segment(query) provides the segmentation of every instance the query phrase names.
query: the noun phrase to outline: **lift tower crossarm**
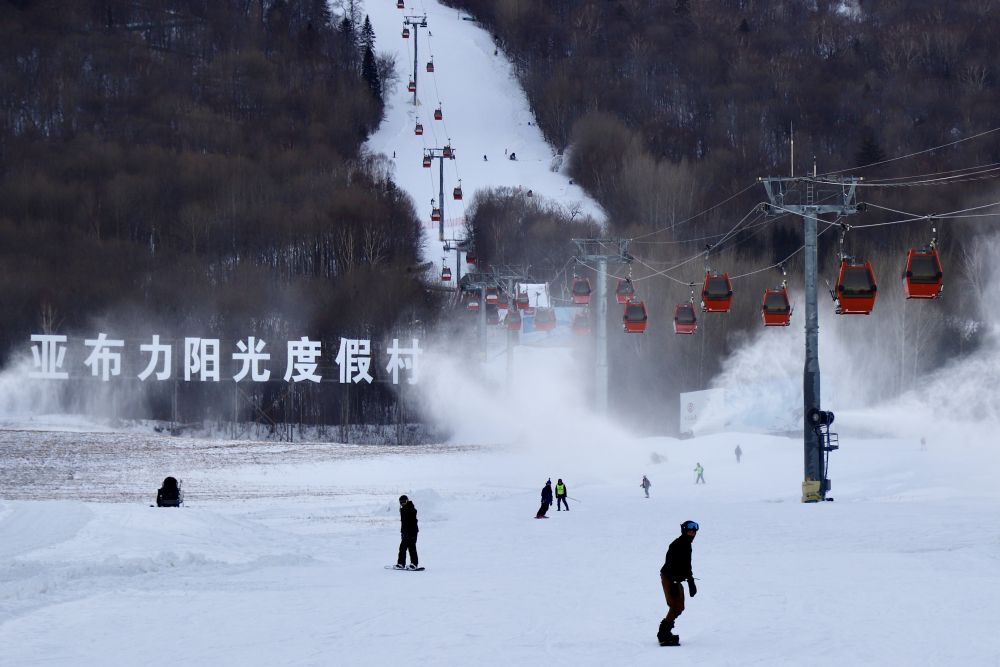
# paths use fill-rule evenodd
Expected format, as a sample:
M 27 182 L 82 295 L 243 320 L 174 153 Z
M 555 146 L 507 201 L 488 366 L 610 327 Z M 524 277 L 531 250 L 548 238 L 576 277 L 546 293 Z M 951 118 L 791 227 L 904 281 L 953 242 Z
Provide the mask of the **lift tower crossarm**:
M 803 379 L 803 411 L 804 479 L 820 482 L 820 494 L 824 499 L 831 486 L 828 478 L 824 447 L 828 443 L 824 443 L 809 416 L 820 413 L 821 382 L 818 343 L 818 307 L 817 303 L 818 265 L 817 251 L 818 237 L 817 231 L 819 216 L 826 214 L 845 216 L 856 214 L 864 210 L 864 205 L 856 202 L 858 177 L 824 178 L 820 183 L 812 177 L 764 177 L 759 179 L 766 191 L 770 204 L 765 204 L 765 213 L 774 216 L 789 214 L 801 216 L 804 224 L 804 256 L 806 311 L 805 322 L 805 359 Z M 831 192 L 828 196 L 818 197 L 817 186 Z M 789 202 L 789 195 L 799 195 L 799 202 Z M 805 185 L 805 193 L 800 189 L 797 185 Z M 833 198 L 832 203 L 818 203 Z M 804 193 L 805 201 L 800 200 Z

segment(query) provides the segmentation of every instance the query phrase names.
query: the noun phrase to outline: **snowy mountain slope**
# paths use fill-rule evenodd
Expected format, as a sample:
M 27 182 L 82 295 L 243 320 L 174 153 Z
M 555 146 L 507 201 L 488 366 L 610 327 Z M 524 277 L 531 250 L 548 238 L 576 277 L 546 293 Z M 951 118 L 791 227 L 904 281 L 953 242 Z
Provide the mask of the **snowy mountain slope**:
M 391 0 L 366 0 L 362 11 L 369 15 L 375 31 L 376 51 L 395 54 L 400 81 L 386 96 L 386 117 L 376 133 L 368 140 L 366 149 L 394 157 L 396 183 L 412 196 L 429 233 L 425 259 L 439 260 L 438 224 L 430 222 L 431 199 L 439 199 L 439 160 L 428 169 L 421 166 L 424 148 L 441 148 L 450 142 L 457 159 L 444 161 L 444 213 L 446 238 L 462 237 L 462 218 L 476 190 L 505 186 L 547 198 L 568 210 L 604 220 L 601 208 L 565 175 L 552 169 L 562 163 L 552 147 L 546 143 L 535 122 L 524 94 L 513 75 L 510 62 L 496 49 L 490 36 L 473 21 L 463 20 L 464 14 L 432 0 L 406 0 L 406 8 L 400 11 Z M 427 16 L 427 27 L 419 29 L 419 37 L 401 38 L 404 16 Z M 418 41 L 418 106 L 413 106 L 413 95 L 406 91 L 413 67 L 413 42 Z M 453 200 L 453 190 L 461 178 L 463 200 Z M 424 127 L 424 135 L 416 136 L 413 131 L 418 120 Z M 435 122 L 433 113 L 440 105 L 444 119 Z M 426 64 L 433 59 L 434 73 L 427 73 Z M 508 160 L 509 153 L 516 153 L 517 161 Z
M 365 455 L 317 463 L 241 466 L 257 445 L 245 442 L 229 450 L 235 464 L 188 472 L 188 508 L 158 510 L 141 504 L 0 500 L 0 665 L 137 665 L 165 655 L 186 665 L 466 665 L 513 665 L 548 661 L 579 665 L 822 665 L 998 665 L 1000 642 L 992 628 L 1000 607 L 993 592 L 1000 586 L 1000 538 L 995 525 L 997 464 L 972 449 L 934 442 L 923 452 L 915 440 L 857 440 L 839 452 L 833 469 L 836 503 L 800 504 L 801 443 L 794 439 L 732 433 L 684 441 L 668 438 L 634 439 L 584 418 L 553 443 L 554 429 L 520 444 Z M 700 590 L 678 622 L 680 649 L 661 649 L 653 637 L 665 607 L 657 573 L 669 542 L 688 518 L 701 523 L 692 559 Z M 397 552 L 399 493 L 412 497 L 419 512 L 421 574 L 386 572 Z M 572 510 L 533 520 L 545 478 L 565 479 Z M 159 472 L 148 471 L 144 484 L 135 475 L 123 494 L 153 493 Z M 99 449 L 110 434 L 82 434 L 78 444 Z M 694 462 L 703 463 L 707 485 L 693 485 Z M 214 493 L 227 487 L 244 490 L 239 502 Z M 638 487 L 642 473 L 654 482 L 649 500 Z M 28 448 L 52 446 L 42 438 L 26 435 Z M 68 485 L 87 483 L 87 462 Z M 63 460 L 52 461 L 52 474 L 64 474 Z M 739 442 L 744 459 L 738 465 L 731 451 Z M 125 471 L 137 464 L 127 457 L 117 463 Z M 204 441 L 199 447 L 214 451 L 219 443 Z

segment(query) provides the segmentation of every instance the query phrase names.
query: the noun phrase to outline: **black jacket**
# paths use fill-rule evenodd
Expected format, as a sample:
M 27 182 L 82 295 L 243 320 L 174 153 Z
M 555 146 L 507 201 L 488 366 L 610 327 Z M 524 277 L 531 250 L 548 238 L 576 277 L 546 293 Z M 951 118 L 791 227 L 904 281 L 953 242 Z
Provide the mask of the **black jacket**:
M 552 488 L 550 484 L 546 483 L 542 490 L 541 494 L 541 498 L 542 502 L 547 503 L 551 505 L 553 501 L 553 495 Z
M 664 564 L 660 571 L 661 576 L 672 582 L 681 582 L 693 577 L 691 561 L 693 538 L 683 533 L 669 545 Z
M 401 534 L 408 535 L 413 535 L 418 533 L 417 511 L 411 500 L 400 507 L 401 527 Z

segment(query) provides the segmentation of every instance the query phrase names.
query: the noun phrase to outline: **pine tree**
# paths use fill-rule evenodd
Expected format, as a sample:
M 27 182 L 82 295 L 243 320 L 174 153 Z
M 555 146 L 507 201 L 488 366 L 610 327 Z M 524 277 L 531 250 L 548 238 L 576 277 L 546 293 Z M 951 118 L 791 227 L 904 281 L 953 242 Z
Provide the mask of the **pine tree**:
M 374 53 L 375 39 L 374 31 L 368 15 L 366 13 L 361 33 L 361 46 L 362 50 L 372 50 Z M 367 59 L 367 52 L 365 56 Z
M 887 158 L 877 141 L 873 132 L 869 130 L 865 133 L 859 150 L 855 156 L 855 162 L 857 167 L 861 167 L 884 161 Z
M 371 47 L 366 45 L 364 51 L 362 66 L 362 76 L 377 99 L 381 102 L 383 101 L 382 94 L 381 83 L 374 52 Z

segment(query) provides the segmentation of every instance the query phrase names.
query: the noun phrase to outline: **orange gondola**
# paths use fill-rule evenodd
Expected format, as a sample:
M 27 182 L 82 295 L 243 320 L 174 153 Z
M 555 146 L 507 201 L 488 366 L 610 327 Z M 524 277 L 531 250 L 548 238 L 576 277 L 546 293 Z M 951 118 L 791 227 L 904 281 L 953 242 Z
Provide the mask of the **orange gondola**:
M 703 287 L 701 304 L 703 312 L 710 312 L 727 313 L 731 310 L 733 290 L 727 272 L 720 275 L 707 271 Z
M 591 319 L 588 311 L 584 310 L 576 313 L 573 319 L 572 328 L 573 333 L 579 335 L 588 335 L 591 331 Z
M 939 297 L 943 289 L 943 274 L 938 254 L 936 249 L 933 245 L 920 251 L 909 249 L 907 257 L 906 266 L 903 274 L 904 290 L 907 299 L 934 299 Z
M 520 331 L 522 326 L 522 319 L 520 314 L 517 309 L 508 309 L 505 319 L 505 323 L 508 329 L 512 331 Z
M 633 298 L 635 294 L 634 286 L 630 278 L 618 279 L 615 294 L 617 303 L 624 305 L 628 303 Z
M 623 325 L 625 333 L 643 333 L 646 328 L 648 317 L 644 302 L 640 300 L 631 300 L 625 306 L 623 317 Z
M 592 289 L 591 284 L 588 278 L 574 277 L 572 285 L 572 304 L 578 306 L 587 306 L 590 302 Z
M 535 329 L 541 331 L 549 331 L 554 329 L 557 323 L 555 310 L 552 308 L 538 308 L 535 315 L 534 322 Z
M 675 334 L 694 334 L 697 330 L 697 321 L 694 304 L 690 302 L 679 304 L 676 308 L 673 323 Z
M 419 136 L 423 135 L 423 130 L 424 132 L 423 126 L 421 123 L 417 122 L 415 125 L 415 129 L 414 131 L 415 135 Z
M 877 295 L 877 283 L 870 261 L 862 264 L 852 263 L 846 257 L 841 260 L 836 287 L 832 295 L 837 303 L 836 314 L 856 314 L 867 315 L 871 313 L 874 307 Z
M 785 286 L 782 286 L 777 288 L 765 290 L 761 307 L 762 319 L 764 326 L 789 326 L 792 309 Z

